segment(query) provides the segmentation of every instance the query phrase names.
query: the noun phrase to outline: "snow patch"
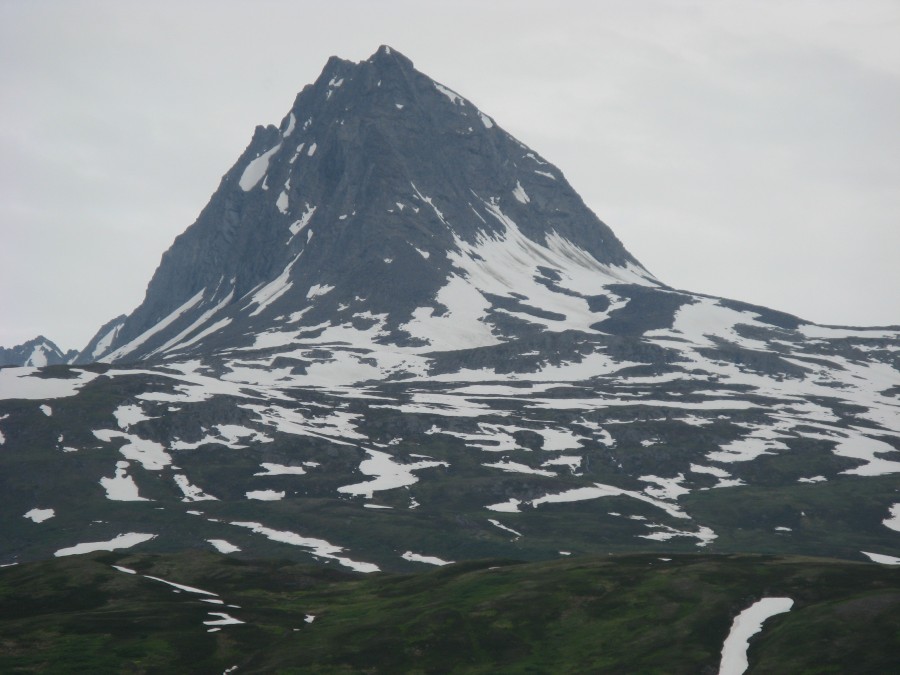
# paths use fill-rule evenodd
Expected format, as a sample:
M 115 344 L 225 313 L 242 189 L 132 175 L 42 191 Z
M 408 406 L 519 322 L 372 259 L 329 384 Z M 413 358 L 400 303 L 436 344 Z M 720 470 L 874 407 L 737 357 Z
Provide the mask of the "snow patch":
M 281 142 L 276 146 L 250 161 L 244 170 L 239 181 L 239 185 L 243 191 L 247 192 L 255 187 L 267 172 L 271 157 L 281 149 Z
M 730 632 L 723 645 L 719 675 L 740 675 L 746 671 L 748 667 L 747 653 L 750 638 L 761 631 L 764 622 L 773 616 L 790 611 L 794 603 L 791 598 L 781 597 L 773 597 L 761 599 L 742 612 L 734 619 Z
M 437 90 L 442 94 L 448 98 L 453 104 L 457 105 L 465 105 L 464 99 L 455 92 L 444 86 L 435 82 L 434 85 Z
M 232 525 L 249 529 L 258 534 L 262 534 L 270 540 L 291 545 L 309 548 L 314 556 L 335 560 L 339 563 L 356 571 L 367 573 L 379 572 L 380 568 L 375 564 L 356 561 L 337 555 L 345 549 L 320 539 L 305 537 L 290 531 L 280 531 L 269 528 L 259 523 L 253 522 L 231 522 Z
M 227 554 L 241 551 L 241 548 L 230 543 L 226 540 L 220 539 L 208 539 L 207 542 L 210 543 L 219 553 Z
M 531 200 L 518 180 L 517 180 L 515 189 L 513 190 L 513 194 L 516 199 L 523 204 L 528 204 Z
M 106 498 L 113 501 L 151 501 L 139 495 L 138 487 L 134 481 L 133 477 L 127 474 L 127 470 L 130 465 L 128 461 L 122 460 L 118 461 L 115 475 L 111 478 L 101 477 L 100 483 L 106 492 Z
M 15 399 L 42 400 L 75 396 L 82 387 L 100 375 L 86 371 L 70 371 L 79 373 L 77 377 L 71 378 L 50 378 L 36 377 L 39 369 L 32 367 L 10 367 L 0 369 L 0 400 Z
M 142 543 L 153 539 L 158 536 L 154 534 L 138 533 L 124 533 L 108 541 L 92 542 L 82 543 L 69 547 L 58 550 L 54 553 L 54 557 L 60 557 L 72 555 L 76 555 L 98 551 L 109 551 L 130 548 Z
M 519 532 L 511 528 L 504 525 L 498 521 L 494 519 L 488 519 L 490 523 L 502 530 L 509 532 L 513 534 L 518 538 L 524 536 Z
M 441 466 L 449 466 L 446 462 L 425 460 L 408 464 L 398 463 L 395 458 L 387 453 L 375 450 L 366 450 L 369 458 L 361 462 L 359 469 L 362 474 L 375 477 L 374 479 L 361 483 L 339 487 L 337 491 L 344 494 L 359 495 L 371 499 L 374 492 L 394 489 L 411 485 L 417 482 L 418 478 L 413 474 L 414 471 Z
M 336 288 L 332 285 L 323 284 L 325 285 L 315 284 L 308 291 L 306 295 L 306 299 L 312 299 L 326 294 Z
M 119 450 L 123 457 L 129 460 L 140 462 L 145 470 L 158 471 L 172 463 L 171 457 L 160 443 L 143 439 L 135 435 L 115 430 L 102 429 L 93 431 L 94 436 L 104 442 L 109 443 L 116 438 L 123 438 L 127 441 Z
M 883 525 L 890 529 L 900 532 L 900 503 L 891 506 L 889 513 L 889 517 L 882 521 Z
M 261 501 L 276 501 L 284 499 L 285 495 L 285 491 L 277 491 L 269 489 L 264 490 L 255 490 L 246 492 L 246 498 Z
M 214 501 L 218 501 L 216 497 L 207 494 L 200 488 L 190 483 L 189 479 L 184 474 L 177 474 L 172 477 L 174 481 L 184 495 L 182 502 Z
M 260 465 L 265 471 L 252 474 L 255 476 L 266 476 L 289 475 L 303 475 L 307 473 L 305 469 L 301 466 L 291 466 L 272 463 L 263 463 Z
M 888 555 L 881 554 L 863 551 L 860 552 L 869 558 L 872 562 L 889 565 L 900 565 L 900 558 Z
M 400 556 L 407 561 L 424 563 L 439 566 L 443 566 L 451 563 L 454 561 L 446 561 L 434 556 L 426 556 L 407 551 Z
M 41 523 L 55 516 L 55 510 L 51 508 L 45 509 L 33 508 L 22 516 L 29 519 L 36 523 Z

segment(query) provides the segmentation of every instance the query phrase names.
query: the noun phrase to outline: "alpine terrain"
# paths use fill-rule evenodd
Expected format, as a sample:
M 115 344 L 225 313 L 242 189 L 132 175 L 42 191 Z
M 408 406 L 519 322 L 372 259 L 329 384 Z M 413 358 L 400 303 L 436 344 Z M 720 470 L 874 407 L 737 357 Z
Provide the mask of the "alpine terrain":
M 408 572 L 471 559 L 553 560 L 590 554 L 738 553 L 824 556 L 852 561 L 900 564 L 900 329 L 820 326 L 777 310 L 671 288 L 640 264 L 569 186 L 562 172 L 462 96 L 417 71 L 399 52 L 383 47 L 360 64 L 332 57 L 315 83 L 303 88 L 280 124 L 258 128 L 197 219 L 166 251 L 138 309 L 105 325 L 79 354 L 61 365 L 32 361 L 0 370 L 0 564 L 24 563 L 96 551 L 127 551 L 128 555 L 218 551 L 234 560 L 287 559 L 355 572 Z

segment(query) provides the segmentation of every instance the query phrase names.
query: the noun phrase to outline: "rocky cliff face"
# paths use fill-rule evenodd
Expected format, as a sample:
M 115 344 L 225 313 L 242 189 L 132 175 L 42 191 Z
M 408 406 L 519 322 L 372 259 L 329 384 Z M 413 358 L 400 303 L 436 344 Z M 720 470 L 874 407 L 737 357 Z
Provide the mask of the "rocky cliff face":
M 258 127 L 248 148 L 228 173 L 197 221 L 165 253 L 141 306 L 130 314 L 103 350 L 84 350 L 78 360 L 134 361 L 181 352 L 200 352 L 233 343 L 246 345 L 248 336 L 271 329 L 299 310 L 308 312 L 296 325 L 339 324 L 383 314 L 385 341 L 408 345 L 416 336 L 402 327 L 424 311 L 447 312 L 458 294 L 466 294 L 483 306 L 484 327 L 500 339 L 513 328 L 499 326 L 492 315 L 523 302 L 514 279 L 504 280 L 496 266 L 527 264 L 546 289 L 574 297 L 600 292 L 603 281 L 656 283 L 568 185 L 561 172 L 501 129 L 470 102 L 415 70 L 410 60 L 384 46 L 368 60 L 357 64 L 332 58 L 315 84 L 304 88 L 280 126 Z M 556 288 L 568 266 L 597 275 L 580 288 Z M 471 268 L 481 266 L 492 279 L 487 283 L 475 279 Z M 499 247 L 503 260 L 480 260 Z

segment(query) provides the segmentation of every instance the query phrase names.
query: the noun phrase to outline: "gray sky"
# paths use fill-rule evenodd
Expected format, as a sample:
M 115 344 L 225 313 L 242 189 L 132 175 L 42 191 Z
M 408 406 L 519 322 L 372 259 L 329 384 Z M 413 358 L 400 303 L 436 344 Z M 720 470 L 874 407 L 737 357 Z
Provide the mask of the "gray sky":
M 164 250 L 196 217 L 250 138 L 255 125 L 280 122 L 300 88 L 314 80 L 332 53 L 359 62 L 384 42 L 406 54 L 419 69 L 473 101 L 504 128 L 558 166 L 585 200 L 645 266 L 669 285 L 770 306 L 823 324 L 900 325 L 900 3 L 890 0 L 757 0 L 527 1 L 274 1 L 158 1 L 0 0 L 0 345 L 11 346 L 42 333 L 64 348 L 82 348 L 103 322 L 137 307 Z

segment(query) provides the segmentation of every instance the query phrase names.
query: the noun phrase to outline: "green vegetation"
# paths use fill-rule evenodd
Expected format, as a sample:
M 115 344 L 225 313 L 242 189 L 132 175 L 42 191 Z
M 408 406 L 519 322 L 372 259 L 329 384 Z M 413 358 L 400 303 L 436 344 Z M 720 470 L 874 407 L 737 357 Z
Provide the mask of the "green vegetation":
M 284 561 L 247 561 L 194 551 L 175 555 L 92 554 L 0 569 L 0 673 L 219 673 L 235 665 L 238 673 L 693 673 L 716 672 L 721 648 L 734 616 L 761 597 L 788 596 L 795 600 L 793 611 L 773 618 L 750 644 L 751 673 L 893 673 L 900 648 L 900 570 L 872 564 L 774 556 L 652 555 L 591 556 L 528 564 L 505 561 L 466 562 L 415 575 L 356 575 Z M 219 594 L 224 606 L 201 601 L 208 596 L 176 589 L 144 574 Z M 209 633 L 210 612 L 223 612 L 244 622 Z M 114 564 L 137 571 L 132 575 L 113 568 Z

